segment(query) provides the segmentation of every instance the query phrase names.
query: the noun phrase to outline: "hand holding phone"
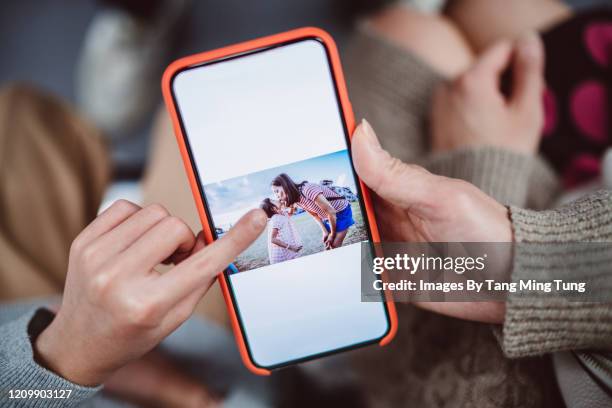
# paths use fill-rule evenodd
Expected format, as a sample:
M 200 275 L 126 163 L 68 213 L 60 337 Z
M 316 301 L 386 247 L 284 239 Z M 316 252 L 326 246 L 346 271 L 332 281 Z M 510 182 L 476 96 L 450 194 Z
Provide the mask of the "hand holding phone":
M 364 181 L 377 195 L 376 205 L 379 210 L 381 229 L 386 239 L 392 242 L 513 242 L 513 234 L 508 209 L 470 183 L 464 181 L 436 175 L 419 166 L 402 163 L 382 148 L 371 126 L 365 120 L 356 130 L 352 149 L 357 171 Z M 439 313 L 458 318 L 490 323 L 503 323 L 505 312 L 505 302 L 416 302 L 417 306 Z M 505 265 L 510 269 L 512 262 L 512 251 L 502 251 L 503 257 L 498 260 L 500 266 Z

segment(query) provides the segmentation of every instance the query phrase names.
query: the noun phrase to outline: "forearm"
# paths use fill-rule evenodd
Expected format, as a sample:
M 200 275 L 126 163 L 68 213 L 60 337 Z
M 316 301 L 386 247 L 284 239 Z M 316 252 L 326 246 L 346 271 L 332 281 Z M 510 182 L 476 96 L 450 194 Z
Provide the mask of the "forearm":
M 80 405 L 98 392 L 101 387 L 85 387 L 72 383 L 39 365 L 35 359 L 32 343 L 50 322 L 53 318 L 49 311 L 41 309 L 33 310 L 16 319 L 0 326 L 0 378 L 0 406 L 56 407 L 71 407 Z M 69 396 L 66 398 L 40 398 L 10 399 L 10 390 L 65 390 L 65 392 L 58 392 L 58 396 Z
M 319 216 L 314 214 L 310 214 L 311 216 L 315 221 L 316 222 L 323 233 L 327 235 L 328 231 L 324 223 Z
M 559 278 L 567 282 L 586 283 L 587 294 L 571 299 L 540 292 L 532 292 L 527 295 L 518 293 L 510 294 L 508 299 L 502 340 L 505 353 L 510 357 L 521 357 L 563 350 L 598 349 L 612 349 L 612 273 L 610 269 L 612 262 L 612 192 L 599 192 L 557 210 L 538 212 L 511 207 L 511 216 L 516 242 L 512 279 L 515 281 L 533 279 L 540 281 L 552 281 Z
M 330 233 L 331 235 L 335 235 L 336 231 L 336 223 L 337 219 L 336 214 L 335 212 L 331 213 L 328 213 L 327 215 L 330 228 Z
M 287 249 L 289 248 L 289 244 L 277 238 L 273 238 L 272 240 L 271 238 L 271 242 L 276 245 L 283 248 Z

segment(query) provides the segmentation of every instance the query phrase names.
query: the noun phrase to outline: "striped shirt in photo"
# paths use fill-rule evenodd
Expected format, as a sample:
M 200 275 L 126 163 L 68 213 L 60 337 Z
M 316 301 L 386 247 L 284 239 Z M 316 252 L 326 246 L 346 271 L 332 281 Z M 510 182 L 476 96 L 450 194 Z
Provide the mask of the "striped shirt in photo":
M 306 182 L 300 188 L 300 199 L 297 204 L 306 211 L 315 213 L 323 220 L 328 219 L 327 215 L 315 201 L 316 197 L 320 194 L 327 199 L 336 212 L 340 212 L 348 207 L 349 203 L 345 198 L 332 190 L 331 188 L 314 183 Z

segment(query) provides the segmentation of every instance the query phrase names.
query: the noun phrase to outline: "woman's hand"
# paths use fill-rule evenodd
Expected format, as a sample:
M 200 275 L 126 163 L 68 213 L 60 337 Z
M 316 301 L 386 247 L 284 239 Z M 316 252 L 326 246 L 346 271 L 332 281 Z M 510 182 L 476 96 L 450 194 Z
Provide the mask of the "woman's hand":
M 333 243 L 336 236 L 332 233 L 328 233 L 324 239 L 324 243 L 326 250 L 333 249 Z
M 322 229 L 322 241 L 323 245 L 327 248 L 327 242 L 330 235 L 329 231 L 326 229 Z
M 319 194 L 314 200 L 318 207 L 322 209 L 326 215 L 330 231 L 328 233 L 327 228 L 323 222 L 316 213 L 313 215 L 320 220 L 321 228 L 324 230 L 323 233 L 324 234 L 323 241 L 326 250 L 333 249 L 333 242 L 336 236 L 336 225 L 337 215 L 336 211 L 329 201 L 322 195 L 324 194 Z
M 35 344 L 37 359 L 45 366 L 68 380 L 84 385 L 100 384 L 119 368 L 147 353 L 190 316 L 194 308 L 219 273 L 263 231 L 267 220 L 262 210 L 253 210 L 247 214 L 222 238 L 205 248 L 201 238 L 196 238 L 184 222 L 172 216 L 160 205 L 153 205 L 143 208 L 124 200 L 115 203 L 82 231 L 72 244 L 62 305 L 53 322 L 41 333 Z M 160 274 L 153 268 L 164 261 L 182 262 L 166 273 Z
M 375 134 L 368 122 L 363 121 L 354 133 L 352 149 L 356 170 L 361 179 L 382 199 L 376 202 L 377 216 L 387 240 L 427 242 L 512 242 L 512 232 L 507 208 L 496 201 L 466 181 L 435 175 L 416 165 L 408 165 L 393 157 L 381 147 Z
M 297 253 L 298 252 L 303 248 L 301 245 L 291 245 L 287 248 L 290 250 Z
M 532 154 L 537 152 L 543 125 L 544 57 L 543 46 L 539 37 L 533 33 L 513 43 L 505 41 L 494 45 L 483 54 L 473 67 L 453 81 L 440 85 L 434 95 L 431 115 L 432 137 L 432 148 L 437 151 L 447 151 L 466 146 L 480 146 L 485 145 L 501 147 L 521 153 Z M 500 89 L 501 76 L 510 65 L 513 73 L 511 93 L 507 98 Z
M 373 130 L 364 120 L 356 130 L 352 140 L 352 152 L 356 170 L 361 179 L 378 195 L 375 208 L 379 227 L 384 240 L 395 242 L 512 242 L 512 231 L 507 208 L 500 204 L 471 184 L 464 181 L 435 175 L 418 166 L 406 164 L 393 157 L 381 147 Z M 505 308 L 503 303 L 459 303 L 440 302 L 436 303 L 419 303 L 419 306 L 457 317 L 490 322 L 499 322 L 503 320 Z M 511 263 L 510 253 L 507 258 L 501 262 L 507 265 Z

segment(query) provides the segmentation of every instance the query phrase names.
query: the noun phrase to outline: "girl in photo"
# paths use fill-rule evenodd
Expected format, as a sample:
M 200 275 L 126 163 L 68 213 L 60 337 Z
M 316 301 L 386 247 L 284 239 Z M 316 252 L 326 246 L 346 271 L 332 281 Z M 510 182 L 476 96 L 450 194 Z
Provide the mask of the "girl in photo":
M 291 207 L 298 206 L 310 214 L 322 229 L 322 239 L 326 249 L 333 249 L 341 246 L 351 226 L 355 224 L 350 203 L 342 196 L 338 194 L 328 187 L 306 181 L 296 184 L 287 174 L 283 173 L 274 178 L 271 184 L 272 190 L 278 199 L 284 206 Z
M 273 202 L 268 197 L 262 201 L 261 208 L 266 214 L 269 220 L 268 231 L 268 251 L 270 264 L 282 262 L 292 259 L 297 258 L 302 247 L 301 239 L 293 223 L 288 215 L 282 213 L 281 209 Z

